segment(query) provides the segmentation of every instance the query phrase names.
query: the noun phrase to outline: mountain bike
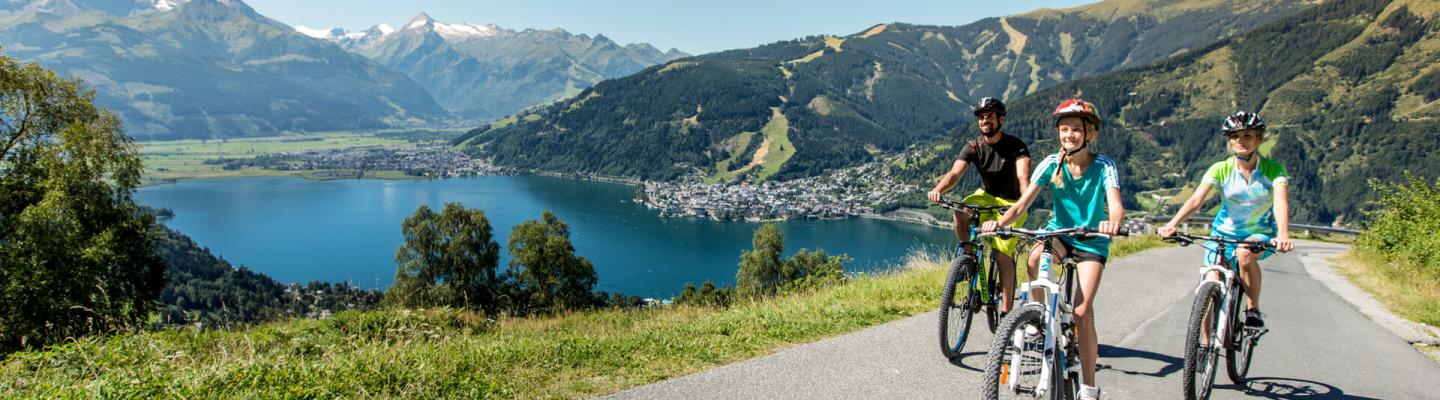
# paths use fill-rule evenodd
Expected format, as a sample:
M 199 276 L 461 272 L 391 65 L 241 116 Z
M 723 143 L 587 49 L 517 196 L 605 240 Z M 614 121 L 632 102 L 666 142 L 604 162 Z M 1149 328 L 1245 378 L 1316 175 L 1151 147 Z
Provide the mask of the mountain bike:
M 1058 281 L 1051 278 L 1051 263 L 1057 253 L 1053 239 L 1062 237 L 1085 238 L 1106 238 L 1111 237 L 1089 227 L 1071 228 L 1048 231 L 1003 228 L 980 236 L 1018 237 L 1042 243 L 1043 249 L 1036 277 L 1019 288 L 1023 305 L 1011 311 L 1000 323 L 987 356 L 983 398 L 990 399 L 1019 397 L 1061 399 L 1078 399 L 1081 379 L 1079 343 L 1077 339 L 1074 315 L 1076 282 L 1076 261 L 1068 255 L 1060 260 L 1062 267 Z M 1042 290 L 1041 299 L 1029 300 L 1031 289 Z M 1128 235 L 1127 230 L 1121 229 L 1116 236 Z
M 987 319 L 988 328 L 993 332 L 999 319 L 998 311 L 1001 295 L 998 286 L 998 275 L 990 242 L 978 239 L 977 230 L 981 222 L 979 216 L 983 213 L 990 213 L 997 216 L 1007 210 L 1009 206 L 990 206 L 967 204 L 942 197 L 939 206 L 970 215 L 970 237 L 957 247 L 955 260 L 951 267 L 943 289 L 938 316 L 940 345 L 943 354 L 950 360 L 959 358 L 968 338 L 969 330 L 975 314 L 983 312 Z
M 1212 390 L 1220 353 L 1223 348 L 1227 364 L 1227 372 L 1232 382 L 1239 385 L 1245 382 L 1254 350 L 1261 336 L 1269 331 L 1265 328 L 1244 326 L 1241 308 L 1245 298 L 1245 286 L 1238 276 L 1240 265 L 1227 252 L 1227 243 L 1245 247 L 1256 252 L 1277 250 L 1272 244 L 1236 240 L 1220 237 L 1177 233 L 1167 240 L 1187 246 L 1197 241 L 1216 242 L 1219 264 L 1200 267 L 1201 281 L 1195 291 L 1196 295 L 1192 308 L 1186 335 L 1183 384 L 1186 399 L 1208 399 Z

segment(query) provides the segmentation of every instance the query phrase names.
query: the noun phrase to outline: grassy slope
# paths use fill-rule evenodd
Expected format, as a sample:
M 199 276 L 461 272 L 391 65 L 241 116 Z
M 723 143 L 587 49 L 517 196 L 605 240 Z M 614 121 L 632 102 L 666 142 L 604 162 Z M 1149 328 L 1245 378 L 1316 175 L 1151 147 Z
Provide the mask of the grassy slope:
M 669 307 L 630 311 L 600 310 L 546 318 L 488 321 L 457 310 L 344 312 L 323 320 L 290 320 L 237 331 L 196 332 L 186 329 L 82 339 L 46 350 L 13 354 L 0 367 L 0 397 L 277 398 L 314 397 L 475 398 L 489 396 L 532 398 L 572 398 L 604 394 L 774 352 L 785 347 L 850 332 L 934 309 L 947 262 L 918 252 L 893 272 L 858 277 L 840 286 L 721 309 Z M 1114 248 L 1117 256 L 1160 245 L 1156 240 L 1139 240 Z
M 765 156 L 758 179 L 762 180 L 779 172 L 784 163 L 795 155 L 796 149 L 788 138 L 789 124 L 787 117 L 781 112 L 779 108 L 775 106 L 772 110 L 772 117 L 761 130 L 770 146 Z

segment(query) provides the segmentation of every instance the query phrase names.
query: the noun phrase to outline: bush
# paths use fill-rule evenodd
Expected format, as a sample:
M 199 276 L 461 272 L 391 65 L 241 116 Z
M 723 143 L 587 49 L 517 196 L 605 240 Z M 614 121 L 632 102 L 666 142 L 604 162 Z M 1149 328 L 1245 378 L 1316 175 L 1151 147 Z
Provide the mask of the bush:
M 1432 183 L 1406 172 L 1404 182 L 1384 182 L 1372 180 L 1371 186 L 1379 198 L 1379 208 L 1369 213 L 1371 220 L 1370 225 L 1362 234 L 1356 243 L 1363 249 L 1372 251 L 1392 262 L 1414 263 L 1420 272 L 1433 279 L 1440 279 L 1440 236 L 1432 234 L 1440 230 L 1440 203 L 1435 200 L 1440 197 L 1440 179 Z

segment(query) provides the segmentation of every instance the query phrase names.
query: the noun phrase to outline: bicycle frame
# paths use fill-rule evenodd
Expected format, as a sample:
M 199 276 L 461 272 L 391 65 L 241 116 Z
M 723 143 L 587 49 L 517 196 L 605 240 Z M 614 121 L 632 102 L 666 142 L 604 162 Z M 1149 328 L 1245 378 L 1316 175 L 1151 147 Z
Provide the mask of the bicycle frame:
M 1252 250 L 1267 251 L 1264 247 L 1256 248 L 1259 244 L 1249 242 L 1232 240 L 1223 240 L 1212 237 L 1185 235 L 1177 235 L 1178 240 L 1183 240 L 1182 244 L 1187 245 L 1195 240 L 1207 240 L 1215 243 L 1219 264 L 1211 264 L 1200 267 L 1199 271 L 1201 278 L 1194 291 L 1197 296 L 1201 288 L 1206 282 L 1214 282 L 1218 284 L 1221 298 L 1217 317 L 1218 321 L 1213 321 L 1217 326 L 1216 335 L 1211 335 L 1209 342 L 1212 348 L 1220 348 L 1230 341 L 1233 328 L 1230 324 L 1233 318 L 1231 314 L 1235 302 L 1240 300 L 1232 288 L 1244 283 L 1236 281 L 1238 272 L 1241 267 L 1238 260 L 1234 259 L 1228 252 L 1228 244 L 1252 246 Z M 1211 278 L 1211 272 L 1217 273 L 1221 278 Z
M 988 206 L 974 205 L 956 201 L 943 197 L 937 205 L 954 211 L 968 214 L 970 223 L 969 235 L 966 240 L 959 243 L 955 254 L 956 258 L 963 256 L 967 253 L 966 246 L 974 249 L 976 265 L 983 267 L 977 268 L 975 276 L 982 276 L 986 273 L 985 268 L 995 268 L 993 254 L 982 254 L 982 250 L 986 253 L 995 251 L 993 246 L 985 246 L 981 244 L 982 239 L 978 230 L 981 223 L 981 216 L 988 213 L 993 214 L 1003 213 L 1009 206 Z M 994 299 L 995 295 L 982 279 L 971 279 L 971 289 L 977 292 L 988 302 Z

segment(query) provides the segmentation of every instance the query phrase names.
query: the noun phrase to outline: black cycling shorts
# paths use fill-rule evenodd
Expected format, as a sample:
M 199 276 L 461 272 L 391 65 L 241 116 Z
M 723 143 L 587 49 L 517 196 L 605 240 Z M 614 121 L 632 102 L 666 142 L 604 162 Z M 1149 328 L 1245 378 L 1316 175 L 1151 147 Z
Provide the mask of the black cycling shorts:
M 1096 261 L 1103 265 L 1107 264 L 1108 257 L 1101 255 L 1076 248 L 1066 241 L 1058 238 L 1053 240 L 1058 243 L 1064 248 L 1065 254 L 1073 259 L 1077 262 L 1088 261 Z

